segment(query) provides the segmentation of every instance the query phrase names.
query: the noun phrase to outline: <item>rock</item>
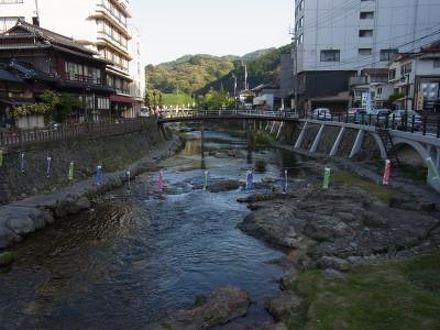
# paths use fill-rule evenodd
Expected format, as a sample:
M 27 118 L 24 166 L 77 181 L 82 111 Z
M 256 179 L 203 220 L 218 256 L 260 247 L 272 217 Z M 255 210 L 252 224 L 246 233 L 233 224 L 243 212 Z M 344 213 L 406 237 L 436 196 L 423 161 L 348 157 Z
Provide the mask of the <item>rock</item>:
M 238 198 L 237 201 L 241 203 L 255 203 L 263 201 L 268 201 L 272 200 L 285 199 L 295 198 L 297 196 L 292 194 L 274 193 L 270 193 L 272 194 L 254 194 L 246 197 Z
M 288 272 L 285 275 L 284 274 L 280 280 L 280 289 L 283 290 L 290 290 L 294 289 L 294 287 L 297 277 L 297 272 L 295 269 Z
M 16 258 L 16 254 L 13 252 L 2 252 L 4 253 L 0 253 L 0 267 L 4 267 L 8 266 L 14 262 Z
M 91 207 L 91 203 L 87 198 L 83 197 L 76 200 L 72 197 L 68 197 L 68 198 L 59 201 L 55 210 L 55 216 L 58 218 L 62 218 L 69 215 L 72 215 L 80 213 L 80 212 L 88 209 Z
M 325 269 L 329 268 L 344 272 L 348 271 L 350 266 L 349 262 L 343 259 L 335 257 L 324 256 L 320 258 L 318 262 L 318 266 L 323 269 Z
M 389 228 L 390 226 L 388 219 L 387 219 L 383 217 L 378 214 L 372 213 L 371 212 L 367 214 L 363 222 L 364 222 L 364 225 L 369 227 L 384 228 Z
M 272 298 L 268 299 L 265 303 L 265 307 L 268 311 L 274 318 L 277 321 L 288 321 L 292 318 L 297 318 L 301 314 L 301 310 L 303 302 L 303 300 L 291 291 L 283 291 L 279 296 Z
M 241 182 L 237 180 L 224 180 L 226 181 L 222 181 L 215 183 L 213 183 L 209 185 L 207 190 L 210 192 L 214 193 L 228 191 L 232 190 L 236 190 L 241 187 Z
M 329 280 L 338 279 L 345 279 L 345 275 L 342 273 L 336 270 L 331 268 L 329 268 L 322 270 L 322 272 L 321 272 L 324 278 Z
M 424 211 L 428 212 L 432 212 L 436 211 L 437 208 L 435 203 L 415 200 L 414 198 L 410 199 L 411 198 L 397 197 L 391 197 L 389 202 L 389 206 L 393 208 L 397 208 L 407 210 Z
M 247 292 L 242 289 L 234 287 L 224 287 L 216 290 L 204 297 L 198 296 L 197 303 L 193 309 L 177 311 L 174 315 L 160 322 L 159 328 L 166 329 L 206 329 L 225 324 L 238 317 L 246 315 L 251 301 Z
M 28 211 L 30 212 L 26 214 L 22 213 L 17 214 L 6 221 L 6 225 L 10 230 L 19 235 L 24 234 L 28 234 L 35 231 L 35 227 L 34 223 L 31 218 L 30 215 L 31 210 Z
M 0 184 L 0 205 L 9 203 L 12 199 L 12 195 L 8 185 L 6 184 Z
M 288 330 L 287 326 L 282 322 L 275 323 L 267 322 L 265 323 L 260 325 L 255 329 L 266 330 Z
M 352 228 L 347 225 L 343 222 L 330 218 L 314 221 L 308 222 L 304 228 L 304 234 L 315 240 L 320 241 L 326 241 L 331 239 L 344 237 L 345 238 L 349 237 L 354 236 L 354 232 Z

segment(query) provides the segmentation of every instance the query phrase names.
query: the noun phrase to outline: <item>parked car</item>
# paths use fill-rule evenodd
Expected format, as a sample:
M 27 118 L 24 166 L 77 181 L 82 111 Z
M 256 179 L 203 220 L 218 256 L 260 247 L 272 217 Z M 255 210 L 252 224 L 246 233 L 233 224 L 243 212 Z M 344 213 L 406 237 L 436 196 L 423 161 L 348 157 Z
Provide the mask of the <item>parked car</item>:
M 373 109 L 368 115 L 368 119 L 366 119 L 366 123 L 368 123 L 370 122 L 370 118 L 369 117 L 371 113 L 371 124 L 374 124 L 384 126 L 386 123 L 388 117 L 392 111 L 389 109 Z
M 395 110 L 389 115 L 389 119 L 390 125 L 398 129 L 402 129 L 405 128 L 419 130 L 422 126 L 422 117 L 416 112 L 412 110 Z
M 317 108 L 312 111 L 311 117 L 312 119 L 321 120 L 331 120 L 332 118 L 330 110 L 327 108 Z
M 148 107 L 144 107 L 140 109 L 140 111 L 139 116 L 142 117 L 149 117 L 150 115 L 150 111 Z
M 347 110 L 348 114 L 348 122 L 358 124 L 362 122 L 362 119 L 366 117 L 366 114 L 367 112 L 365 108 L 351 108 Z

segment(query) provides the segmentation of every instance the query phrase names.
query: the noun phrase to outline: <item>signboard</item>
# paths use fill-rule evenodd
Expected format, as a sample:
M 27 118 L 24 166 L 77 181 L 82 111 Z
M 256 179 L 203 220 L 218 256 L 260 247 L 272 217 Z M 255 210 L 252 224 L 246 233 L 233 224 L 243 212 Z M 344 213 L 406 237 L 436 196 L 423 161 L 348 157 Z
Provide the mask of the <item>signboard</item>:
M 365 108 L 367 112 L 368 113 L 372 111 L 372 106 L 371 93 L 369 92 L 364 92 L 366 93 L 362 93 L 362 108 Z
M 419 111 L 424 109 L 424 94 L 423 92 L 419 92 L 417 93 L 416 110 L 420 110 Z

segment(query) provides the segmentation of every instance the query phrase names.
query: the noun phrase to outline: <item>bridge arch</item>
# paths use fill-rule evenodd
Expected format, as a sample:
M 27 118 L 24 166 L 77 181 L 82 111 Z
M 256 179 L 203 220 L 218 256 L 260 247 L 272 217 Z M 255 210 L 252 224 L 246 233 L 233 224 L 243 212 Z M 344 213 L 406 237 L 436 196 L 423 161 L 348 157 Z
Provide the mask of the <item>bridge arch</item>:
M 394 145 L 397 151 L 398 150 L 406 146 L 408 146 L 415 150 L 418 155 L 419 155 L 421 159 L 421 163 L 424 165 L 426 164 L 426 160 L 430 155 L 430 154 L 422 144 L 418 142 L 400 138 L 394 138 L 393 141 Z M 432 159 L 435 161 L 435 158 Z
M 381 158 L 384 159 L 388 158 L 387 157 L 387 154 L 386 149 L 382 140 L 379 135 L 375 132 L 369 132 L 369 133 L 374 139 L 378 148 L 379 148 Z

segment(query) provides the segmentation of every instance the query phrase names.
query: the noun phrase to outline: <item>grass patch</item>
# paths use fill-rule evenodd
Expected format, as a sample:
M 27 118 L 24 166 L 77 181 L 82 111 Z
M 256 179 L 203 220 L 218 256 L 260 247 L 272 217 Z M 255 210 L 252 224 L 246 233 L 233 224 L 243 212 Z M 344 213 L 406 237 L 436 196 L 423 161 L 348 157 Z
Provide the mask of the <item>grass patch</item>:
M 344 184 L 342 185 L 358 187 L 371 193 L 385 203 L 389 203 L 391 198 L 397 196 L 400 192 L 396 189 L 389 187 L 384 186 L 361 178 L 347 171 L 336 171 L 332 176 L 331 180 L 335 183 Z
M 378 329 L 396 330 L 409 329 L 440 329 L 440 254 L 420 257 L 407 261 L 386 263 L 379 266 L 365 266 L 357 267 L 347 274 L 347 280 L 325 281 L 318 270 L 301 273 L 296 283 L 296 289 L 299 294 L 304 297 L 309 307 L 306 319 L 301 327 L 305 329 Z

